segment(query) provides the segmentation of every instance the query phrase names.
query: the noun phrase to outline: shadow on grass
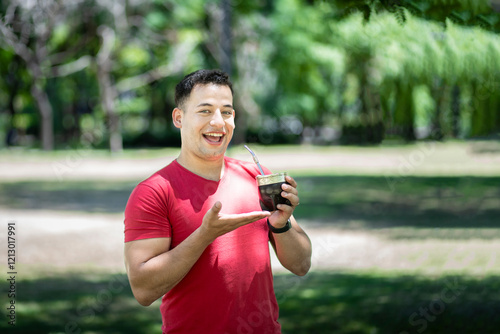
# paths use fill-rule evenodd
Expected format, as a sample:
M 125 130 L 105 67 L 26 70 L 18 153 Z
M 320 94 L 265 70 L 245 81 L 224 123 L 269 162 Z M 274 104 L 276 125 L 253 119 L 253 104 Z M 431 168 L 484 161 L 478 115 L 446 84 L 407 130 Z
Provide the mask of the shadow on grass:
M 295 211 L 295 217 L 339 227 L 353 228 L 343 223 L 357 220 L 363 221 L 362 228 L 410 227 L 425 228 L 472 228 L 487 228 L 500 227 L 500 177 L 406 177 L 397 179 L 384 177 L 364 176 L 302 176 L 296 178 L 299 185 L 301 204 Z M 0 207 L 27 210 L 51 210 L 122 213 L 131 192 L 137 182 L 105 182 L 101 181 L 81 182 L 72 181 L 59 183 L 43 182 L 25 182 L 0 184 Z
M 340 334 L 352 334 L 395 333 L 400 334 L 427 333 L 497 333 L 500 326 L 500 277 L 488 277 L 481 280 L 463 277 L 443 277 L 432 279 L 409 276 L 315 272 L 303 277 L 282 274 L 275 277 L 275 287 L 280 309 L 280 320 L 285 334 L 335 333 Z M 18 282 L 18 293 L 16 306 L 17 320 L 14 333 L 146 333 L 150 334 L 161 333 L 161 319 L 157 303 L 148 308 L 141 307 L 132 297 L 125 275 L 79 275 L 65 274 L 56 278 L 46 278 Z M 0 329 L 9 328 L 5 319 L 0 324 Z M 2 282 L 1 287 L 4 292 L 6 287 Z
M 9 328 L 14 329 L 14 333 L 70 333 L 74 334 L 81 333 L 161 333 L 161 318 L 158 307 L 144 308 L 137 303 L 132 295 L 126 275 L 99 275 L 63 274 L 58 277 L 42 278 L 33 280 L 17 282 L 16 311 L 16 323 L 14 327 L 8 325 L 5 321 L 0 324 L 0 328 Z
M 280 306 L 280 316 L 284 333 L 302 334 L 313 333 L 367 333 L 392 333 L 403 334 L 424 333 L 428 334 L 435 333 L 498 333 L 500 319 L 497 315 L 500 310 L 500 298 L 498 277 L 490 277 L 482 280 L 459 277 L 442 277 L 437 279 L 421 278 L 410 276 L 385 276 L 352 274 L 314 273 L 302 279 L 280 276 L 276 278 L 277 294 Z
M 50 210 L 116 213 L 121 213 L 124 211 L 126 204 L 131 192 L 138 182 L 125 182 L 85 181 L 69 181 L 65 182 L 24 182 L 0 184 L 0 206 L 7 207 L 12 209 L 33 210 Z

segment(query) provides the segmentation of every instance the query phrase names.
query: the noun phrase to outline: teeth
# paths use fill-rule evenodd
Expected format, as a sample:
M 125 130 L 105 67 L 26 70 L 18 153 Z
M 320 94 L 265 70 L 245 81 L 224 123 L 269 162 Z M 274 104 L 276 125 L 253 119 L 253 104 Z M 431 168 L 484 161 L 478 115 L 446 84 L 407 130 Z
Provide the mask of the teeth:
M 221 137 L 225 134 L 221 133 L 206 133 L 205 135 L 210 136 Z

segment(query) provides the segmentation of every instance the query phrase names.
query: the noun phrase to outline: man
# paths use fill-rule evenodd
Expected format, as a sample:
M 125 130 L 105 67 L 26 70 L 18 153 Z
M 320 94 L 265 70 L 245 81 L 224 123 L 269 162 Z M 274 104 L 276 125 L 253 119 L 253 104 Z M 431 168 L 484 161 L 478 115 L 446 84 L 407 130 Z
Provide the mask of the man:
M 255 177 L 260 173 L 254 164 L 224 157 L 235 128 L 232 85 L 225 73 L 215 70 L 200 70 L 186 76 L 176 87 L 175 101 L 177 106 L 172 113 L 173 123 L 181 132 L 181 150 L 177 159 L 138 185 L 131 194 L 125 212 L 125 262 L 133 294 L 140 304 L 147 306 L 162 296 L 161 309 L 164 333 L 212 333 L 216 334 L 251 333 L 281 333 L 276 298 L 274 294 L 268 242 L 272 244 L 282 265 L 297 275 L 305 275 L 310 268 L 311 250 L 310 240 L 291 215 L 299 202 L 295 179 L 287 177 L 288 185 L 283 185 L 282 196 L 290 201 L 291 205 L 279 205 L 274 212 L 261 211 Z

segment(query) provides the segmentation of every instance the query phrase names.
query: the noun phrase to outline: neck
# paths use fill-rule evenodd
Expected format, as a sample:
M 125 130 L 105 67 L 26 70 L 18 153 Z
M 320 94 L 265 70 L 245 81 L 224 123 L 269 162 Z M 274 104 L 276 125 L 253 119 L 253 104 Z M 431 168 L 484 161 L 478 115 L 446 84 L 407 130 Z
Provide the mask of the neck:
M 206 179 L 215 181 L 219 181 L 223 177 L 224 173 L 225 166 L 224 161 L 224 156 L 213 160 L 206 160 L 195 157 L 189 157 L 181 151 L 180 155 L 176 160 L 180 165 L 193 173 L 198 175 Z

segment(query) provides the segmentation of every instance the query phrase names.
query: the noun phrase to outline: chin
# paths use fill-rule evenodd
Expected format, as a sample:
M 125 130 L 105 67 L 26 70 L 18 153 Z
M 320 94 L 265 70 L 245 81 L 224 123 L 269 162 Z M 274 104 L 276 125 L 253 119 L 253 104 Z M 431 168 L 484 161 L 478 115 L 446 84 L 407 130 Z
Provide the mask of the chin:
M 221 148 L 214 150 L 215 149 L 209 150 L 201 150 L 201 154 L 205 159 L 210 160 L 217 160 L 223 157 L 224 157 L 226 150 L 227 147 L 223 147 L 225 148 Z

